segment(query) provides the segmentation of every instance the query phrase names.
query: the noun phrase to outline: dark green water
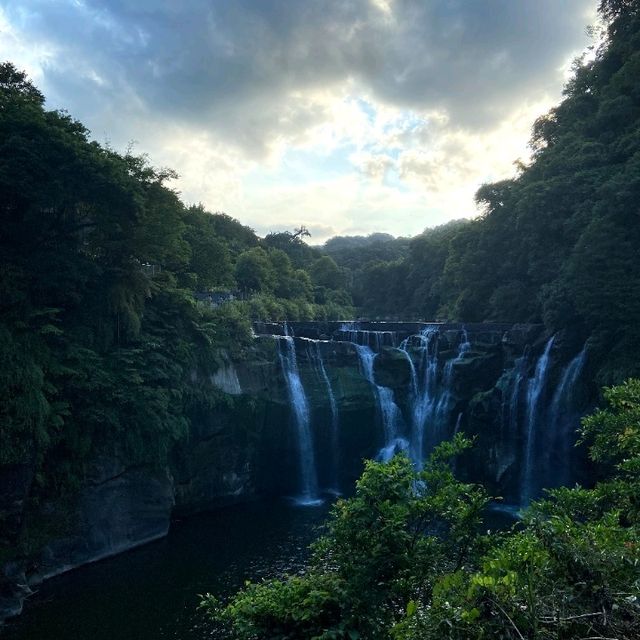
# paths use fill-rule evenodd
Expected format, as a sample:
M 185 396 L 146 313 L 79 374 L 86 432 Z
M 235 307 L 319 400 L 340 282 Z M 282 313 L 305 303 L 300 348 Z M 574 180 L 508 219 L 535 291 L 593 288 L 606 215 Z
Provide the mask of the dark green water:
M 0 635 L 8 640 L 117 640 L 200 639 L 208 637 L 196 609 L 199 594 L 207 592 L 222 595 L 232 593 L 246 580 L 292 573 L 301 569 L 307 556 L 307 545 L 316 538 L 328 512 L 328 506 L 301 508 L 282 501 L 242 505 L 194 517 L 173 526 L 167 538 L 132 551 L 73 571 L 46 582 L 35 596 L 28 601 L 23 615 L 7 626 Z

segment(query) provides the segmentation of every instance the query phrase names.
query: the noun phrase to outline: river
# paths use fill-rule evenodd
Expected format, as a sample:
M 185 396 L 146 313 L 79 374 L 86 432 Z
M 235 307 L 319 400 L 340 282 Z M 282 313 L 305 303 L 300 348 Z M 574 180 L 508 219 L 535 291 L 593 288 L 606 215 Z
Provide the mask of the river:
M 8 640 L 201 640 L 208 637 L 197 607 L 199 595 L 208 592 L 221 596 L 233 593 L 248 579 L 254 580 L 300 571 L 308 555 L 307 546 L 316 538 L 328 514 L 329 506 L 299 508 L 285 501 L 246 504 L 192 517 L 174 524 L 166 538 L 131 551 L 75 570 L 48 581 L 27 601 L 23 615 L 9 622 L 0 634 Z

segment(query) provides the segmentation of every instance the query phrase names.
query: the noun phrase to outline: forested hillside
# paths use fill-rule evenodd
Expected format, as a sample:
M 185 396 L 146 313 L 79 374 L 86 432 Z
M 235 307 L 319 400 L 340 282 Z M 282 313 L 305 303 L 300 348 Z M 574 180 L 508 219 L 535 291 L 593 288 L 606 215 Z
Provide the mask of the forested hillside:
M 550 331 L 576 327 L 608 352 L 604 382 L 638 372 L 640 279 L 640 19 L 634 2 L 607 2 L 601 13 L 609 25 L 594 58 L 578 66 L 561 103 L 533 125 L 533 158 L 516 178 L 484 186 L 476 193 L 481 215 L 472 221 L 454 221 L 409 240 L 376 233 L 368 238 L 333 238 L 321 251 L 304 244 L 305 228 L 262 238 L 226 214 L 211 214 L 199 206 L 185 206 L 170 185 L 172 170 L 154 169 L 144 157 L 118 153 L 89 140 L 89 131 L 66 113 L 46 110 L 43 95 L 9 62 L 0 67 L 0 195 L 3 223 L 0 229 L 1 271 L 0 377 L 3 397 L 0 463 L 38 462 L 47 476 L 65 475 L 69 459 L 77 460 L 98 443 L 116 440 L 133 455 L 161 456 L 185 428 L 187 395 L 183 382 L 190 371 L 201 366 L 199 344 L 219 344 L 238 349 L 249 336 L 249 319 L 336 319 L 352 315 L 351 294 L 363 315 L 406 318 L 544 322 Z M 244 299 L 213 309 L 204 295 L 214 290 Z
M 199 402 L 197 386 L 190 379 L 194 371 L 214 372 L 218 364 L 211 360 L 217 346 L 237 354 L 250 339 L 250 319 L 331 319 L 351 315 L 351 302 L 334 262 L 302 242 L 305 230 L 273 234 L 263 239 L 228 215 L 207 213 L 201 206 L 186 206 L 170 186 L 173 171 L 153 168 L 144 157 L 118 153 L 91 141 L 88 130 L 66 113 L 46 110 L 43 95 L 10 62 L 0 66 L 0 327 L 0 465 L 23 465 L 36 473 L 35 480 L 43 493 L 58 495 L 71 485 L 82 472 L 85 458 L 105 448 L 135 462 L 161 462 L 174 442 L 185 434 L 194 405 Z M 235 301 L 213 308 L 210 292 L 234 295 Z
M 332 249 L 332 240 L 325 247 L 340 265 L 353 271 L 353 294 L 362 315 L 369 317 L 402 318 L 544 322 L 551 333 L 568 326 L 580 328 L 603 344 L 613 345 L 607 381 L 638 373 L 640 282 L 640 34 L 637 2 L 604 2 L 600 13 L 608 26 L 594 58 L 576 65 L 574 77 L 566 86 L 562 102 L 534 124 L 531 138 L 532 158 L 516 178 L 482 186 L 475 197 L 481 214 L 472 221 L 453 222 L 425 232 L 409 241 L 408 255 L 379 252 L 364 264 Z

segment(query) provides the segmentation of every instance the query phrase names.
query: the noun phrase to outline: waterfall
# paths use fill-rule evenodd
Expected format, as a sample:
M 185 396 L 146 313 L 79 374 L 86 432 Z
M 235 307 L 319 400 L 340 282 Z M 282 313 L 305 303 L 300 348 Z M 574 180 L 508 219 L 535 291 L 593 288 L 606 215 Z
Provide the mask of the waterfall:
M 515 377 L 511 391 L 509 402 L 509 420 L 508 424 L 509 428 L 509 432 L 515 436 L 517 431 L 519 412 L 521 389 L 522 382 L 525 378 L 525 374 L 524 370 L 527 363 L 527 358 L 524 356 L 515 360 Z
M 310 422 L 310 413 L 309 406 L 299 374 L 294 341 L 291 336 L 286 335 L 278 339 L 278 353 L 285 381 L 295 420 L 296 428 L 299 460 L 301 491 L 297 502 L 302 505 L 318 505 L 321 501 L 318 496 L 318 485 L 313 444 Z
M 528 359 L 525 355 L 515 360 L 513 370 L 508 386 L 503 395 L 502 412 L 502 424 L 504 432 L 506 432 L 508 441 L 515 444 L 518 434 L 518 430 L 520 406 L 520 401 L 522 389 L 522 384 L 525 378 Z
M 549 412 L 551 436 L 554 440 L 554 445 L 548 450 L 549 457 L 552 452 L 556 452 L 559 464 L 549 466 L 548 473 L 556 472 L 555 484 L 560 485 L 567 484 L 570 477 L 570 453 L 575 439 L 572 427 L 577 426 L 578 420 L 575 410 L 572 406 L 572 393 L 581 374 L 586 360 L 586 344 L 579 354 L 573 358 L 563 371 L 559 384 L 553 396 Z
M 346 478 L 366 447 L 378 460 L 389 460 L 398 450 L 405 450 L 418 470 L 423 467 L 426 455 L 443 439 L 464 430 L 480 435 L 481 446 L 492 446 L 484 465 L 481 452 L 471 454 L 475 472 L 486 481 L 494 484 L 511 503 L 525 506 L 538 495 L 542 487 L 568 484 L 583 470 L 581 460 L 573 454 L 574 433 L 588 390 L 580 384 L 588 362 L 585 348 L 558 363 L 555 355 L 563 351 L 559 336 L 544 338 L 533 356 L 527 339 L 539 337 L 540 328 L 504 332 L 504 325 L 484 326 L 441 323 L 378 323 L 368 322 L 321 323 L 317 327 L 281 322 L 277 346 L 290 404 L 294 474 L 299 468 L 295 490 L 302 503 L 313 503 L 323 491 L 339 492 L 339 478 Z M 222 367 L 212 378 L 212 382 L 229 393 L 241 392 L 234 370 Z M 315 424 L 316 413 L 311 411 L 312 388 L 306 385 L 313 383 L 313 398 L 320 402 L 323 424 Z M 365 414 L 373 418 L 374 428 L 365 432 Z M 316 336 L 330 333 L 333 347 Z M 336 357 L 327 358 L 327 346 Z M 293 327 L 299 335 L 310 336 L 293 338 Z
M 556 336 L 552 336 L 548 341 L 543 352 L 536 365 L 534 376 L 528 383 L 527 394 L 524 453 L 523 468 L 520 497 L 521 505 L 528 505 L 535 491 L 534 472 L 534 467 L 536 448 L 536 438 L 540 415 L 542 411 L 542 403 L 547 381 L 550 358 L 550 352 Z
M 564 370 L 559 384 L 553 397 L 550 410 L 553 425 L 558 425 L 562 417 L 562 413 L 566 410 L 567 406 L 570 402 L 570 395 L 572 390 L 575 385 L 584 365 L 586 358 L 586 346 L 578 355 L 574 357 Z
M 412 424 L 410 446 L 411 457 L 416 467 L 421 469 L 424 459 L 424 431 L 427 420 L 432 417 L 437 397 L 438 330 L 432 327 L 426 327 L 416 336 L 419 342 L 418 347 L 419 358 L 417 368 L 408 350 L 412 339 L 408 338 L 401 343 L 400 350 L 404 351 L 410 364 L 411 378 L 411 404 Z
M 392 390 L 376 384 L 374 374 L 374 360 L 377 355 L 369 346 L 354 344 L 359 359 L 362 372 L 367 381 L 373 386 L 378 408 L 378 412 L 382 422 L 385 440 L 384 446 L 379 453 L 379 457 L 383 462 L 391 459 L 397 450 L 406 448 L 406 441 L 398 436 L 397 430 L 401 415 L 399 409 L 394 400 Z
M 521 486 L 521 478 L 518 473 L 522 468 L 521 463 L 522 455 L 521 424 L 525 413 L 522 409 L 522 400 L 529 363 L 526 347 L 524 355 L 515 359 L 512 367 L 505 369 L 497 385 L 501 392 L 500 423 L 500 447 L 501 451 L 499 476 L 508 471 L 511 479 L 510 486 L 504 490 L 504 498 L 510 500 L 515 505 L 520 502 Z
M 339 464 L 339 416 L 338 407 L 324 363 L 319 341 L 309 341 L 313 346 L 310 356 L 315 365 L 315 367 L 326 388 L 331 411 L 331 428 L 330 435 L 331 457 L 331 484 L 329 491 L 335 494 L 339 494 L 338 470 Z
M 463 416 L 463 412 L 459 412 L 456 421 L 453 434 L 454 436 L 458 434 L 460 431 Z
M 444 367 L 442 381 L 442 393 L 435 409 L 435 425 L 441 430 L 445 427 L 451 408 L 450 406 L 452 395 L 451 391 L 453 379 L 454 365 L 464 359 L 471 347 L 466 329 L 462 329 L 462 339 L 459 343 L 456 356 L 452 359 L 448 360 Z
M 339 333 L 350 342 L 357 345 L 366 346 L 370 347 L 374 352 L 379 352 L 382 346 L 386 346 L 395 347 L 397 342 L 397 334 L 392 331 L 373 331 L 360 329 L 358 323 L 341 323 Z

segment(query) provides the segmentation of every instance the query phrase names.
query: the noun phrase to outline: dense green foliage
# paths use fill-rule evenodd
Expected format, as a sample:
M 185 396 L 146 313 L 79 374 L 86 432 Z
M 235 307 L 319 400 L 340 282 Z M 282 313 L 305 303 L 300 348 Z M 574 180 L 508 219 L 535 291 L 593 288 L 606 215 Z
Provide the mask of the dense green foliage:
M 218 620 L 229 624 L 232 636 L 240 638 L 386 638 L 388 629 L 409 600 L 432 589 L 435 576 L 458 569 L 465 564 L 475 545 L 475 532 L 487 497 L 479 487 L 457 482 L 447 461 L 470 444 L 460 436 L 451 443 L 445 443 L 436 450 L 423 472 L 417 474 L 408 458 L 399 455 L 387 464 L 369 461 L 357 485 L 355 498 L 337 501 L 327 534 L 315 545 L 310 568 L 304 576 L 248 586 L 224 608 L 219 608 L 216 599 L 208 598 L 204 603 Z
M 640 380 L 631 380 L 621 386 L 604 390 L 608 406 L 583 420 L 582 438 L 590 444 L 591 458 L 602 465 L 603 480 L 592 489 L 566 488 L 550 491 L 547 499 L 534 503 L 510 531 L 481 533 L 480 521 L 488 498 L 480 487 L 457 481 L 450 460 L 470 444 L 459 434 L 436 449 L 423 472 L 416 472 L 406 457 L 398 456 L 388 464 L 369 462 L 357 486 L 355 497 L 337 502 L 325 535 L 315 544 L 308 570 L 303 575 L 248 585 L 225 604 L 208 595 L 202 602 L 218 632 L 239 640 L 332 639 L 453 640 L 495 638 L 518 640 L 601 638 L 636 639 L 640 620 Z
M 348 284 L 355 304 L 366 314 L 375 314 L 391 315 L 392 303 L 388 296 L 393 296 L 394 276 L 393 265 L 402 264 L 408 254 L 409 238 L 394 238 L 388 234 L 375 233 L 368 236 L 337 236 L 327 241 L 322 248 L 325 253 L 332 258 L 343 271 L 343 276 Z M 377 276 L 381 276 L 383 281 L 378 281 L 379 286 L 373 286 Z
M 90 140 L 88 130 L 65 113 L 45 110 L 43 95 L 10 62 L 0 65 L 0 391 L 0 465 L 26 465 L 35 471 L 34 500 L 40 493 L 58 495 L 82 478 L 84 461 L 106 449 L 129 463 L 162 464 L 174 443 L 187 433 L 191 413 L 205 397 L 196 381 L 215 371 L 221 348 L 238 355 L 250 343 L 250 319 L 312 319 L 350 315 L 351 301 L 332 261 L 304 243 L 300 235 L 286 232 L 263 239 L 226 214 L 210 214 L 201 206 L 186 207 L 167 183 L 175 176 L 172 171 L 152 169 L 144 157 L 117 153 Z M 206 297 L 217 290 L 243 298 L 214 307 Z
M 482 214 L 472 221 L 456 222 L 426 231 L 409 242 L 408 255 L 393 252 L 386 258 L 381 248 L 399 248 L 405 241 L 377 243 L 378 252 L 366 257 L 362 248 L 349 249 L 341 239 L 329 241 L 325 249 L 352 274 L 354 300 L 361 308 L 361 314 L 367 317 L 441 319 L 472 321 L 544 322 L 552 333 L 565 327 L 582 327 L 602 344 L 614 345 L 606 380 L 619 380 L 626 375 L 637 375 L 640 326 L 636 320 L 640 311 L 640 13 L 638 1 L 618 2 L 602 1 L 599 14 L 604 21 L 604 38 L 594 56 L 576 64 L 574 76 L 565 88 L 563 101 L 534 124 L 531 142 L 533 157 L 516 178 L 481 187 L 476 197 Z M 367 261 L 353 262 L 356 251 Z

